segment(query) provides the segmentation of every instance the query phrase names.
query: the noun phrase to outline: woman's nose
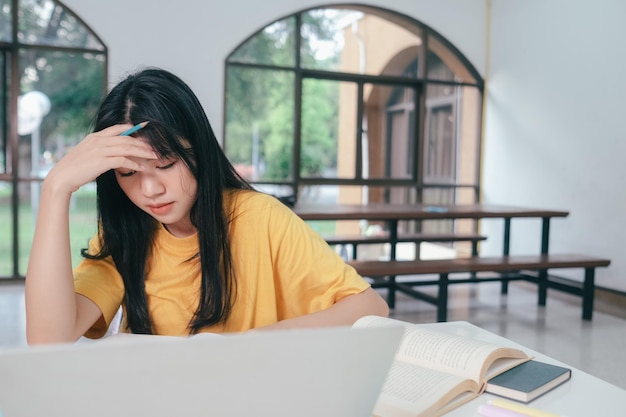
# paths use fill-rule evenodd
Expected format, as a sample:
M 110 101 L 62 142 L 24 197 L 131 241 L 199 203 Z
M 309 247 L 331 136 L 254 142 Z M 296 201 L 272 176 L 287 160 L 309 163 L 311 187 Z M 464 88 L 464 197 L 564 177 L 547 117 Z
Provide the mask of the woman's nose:
M 142 178 L 142 190 L 143 194 L 147 197 L 151 197 L 156 196 L 162 194 L 165 190 L 165 186 L 156 176 L 152 175 L 147 175 Z

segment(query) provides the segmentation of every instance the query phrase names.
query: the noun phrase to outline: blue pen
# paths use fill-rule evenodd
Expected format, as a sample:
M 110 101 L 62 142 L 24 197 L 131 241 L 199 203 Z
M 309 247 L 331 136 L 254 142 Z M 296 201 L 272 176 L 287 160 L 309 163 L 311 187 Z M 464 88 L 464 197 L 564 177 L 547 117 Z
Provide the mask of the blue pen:
M 149 122 L 142 122 L 123 132 L 118 135 L 121 136 L 129 136 L 135 133 L 143 128 Z
M 425 209 L 426 212 L 435 213 L 443 213 L 447 212 L 447 209 L 444 207 L 430 206 L 426 206 Z

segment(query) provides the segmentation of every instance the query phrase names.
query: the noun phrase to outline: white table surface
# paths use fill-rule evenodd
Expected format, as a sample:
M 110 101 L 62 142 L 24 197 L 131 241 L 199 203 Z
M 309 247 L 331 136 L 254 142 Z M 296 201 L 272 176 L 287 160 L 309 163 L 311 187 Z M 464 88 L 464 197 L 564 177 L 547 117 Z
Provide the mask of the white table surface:
M 553 413 L 565 417 L 626 417 L 626 391 L 618 387 L 564 363 L 556 360 L 531 349 L 469 323 L 461 321 L 425 324 L 441 331 L 466 337 L 471 337 L 506 346 L 516 347 L 539 360 L 570 368 L 572 372 L 571 380 L 527 404 L 528 406 Z M 477 398 L 446 414 L 445 417 L 480 417 L 478 407 L 492 399 L 501 398 L 490 394 L 485 393 Z

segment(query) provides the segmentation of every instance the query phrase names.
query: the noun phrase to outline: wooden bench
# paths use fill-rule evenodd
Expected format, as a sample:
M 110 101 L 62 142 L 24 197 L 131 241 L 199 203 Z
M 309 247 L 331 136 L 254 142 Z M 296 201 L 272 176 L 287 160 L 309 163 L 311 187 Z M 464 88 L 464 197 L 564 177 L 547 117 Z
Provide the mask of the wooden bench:
M 396 243 L 414 243 L 417 245 L 416 252 L 416 259 L 419 259 L 419 244 L 423 242 L 439 243 L 450 242 L 471 242 L 472 246 L 472 256 L 477 256 L 478 252 L 478 242 L 486 240 L 486 236 L 475 233 L 408 233 L 399 235 Z M 390 237 L 388 233 L 369 236 L 365 235 L 342 235 L 324 236 L 324 238 L 329 245 L 350 245 L 352 248 L 352 259 L 357 259 L 357 246 L 364 244 L 382 244 L 390 242 Z
M 391 309 L 395 306 L 395 291 L 399 291 L 414 297 L 433 304 L 437 307 L 437 321 L 447 321 L 447 307 L 448 285 L 459 283 L 471 283 L 497 281 L 502 282 L 502 293 L 506 294 L 508 290 L 508 282 L 514 280 L 524 280 L 536 283 L 538 287 L 538 305 L 545 307 L 548 287 L 552 288 L 582 297 L 582 319 L 592 320 L 595 284 L 595 268 L 609 266 L 611 260 L 576 254 L 551 254 L 547 255 L 479 257 L 432 260 L 398 261 L 365 261 L 353 260 L 348 262 L 363 276 L 373 278 L 375 288 L 388 288 L 388 302 Z M 579 282 L 547 274 L 549 270 L 580 268 L 584 270 L 584 280 Z M 405 282 L 396 282 L 396 276 L 427 275 L 438 275 L 438 279 L 428 279 Z M 438 285 L 437 297 L 415 290 L 416 286 Z M 465 273 L 462 278 L 449 276 L 457 273 Z M 483 277 L 482 273 L 492 273 Z

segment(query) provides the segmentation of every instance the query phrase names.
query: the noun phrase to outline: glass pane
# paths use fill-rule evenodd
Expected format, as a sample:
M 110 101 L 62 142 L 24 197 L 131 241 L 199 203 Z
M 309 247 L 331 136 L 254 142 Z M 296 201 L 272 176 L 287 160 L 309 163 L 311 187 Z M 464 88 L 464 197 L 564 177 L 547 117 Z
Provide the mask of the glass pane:
M 427 75 L 428 79 L 453 81 L 471 83 L 476 83 L 476 80 L 465 64 L 460 61 L 458 53 L 453 51 L 436 37 L 432 35 L 428 39 Z
M 18 38 L 19 42 L 34 45 L 44 45 L 70 47 L 78 47 L 91 49 L 104 50 L 104 46 L 92 32 L 71 12 L 53 0 L 19 0 L 19 17 Z
M 293 186 L 289 185 L 281 184 L 271 184 L 255 183 L 254 188 L 259 191 L 272 195 L 276 197 L 280 200 L 287 205 L 291 207 L 296 203 L 296 199 L 295 192 Z
M 340 109 L 340 96 L 346 100 L 347 107 L 354 107 L 355 101 L 355 85 L 351 83 L 344 83 L 333 81 L 313 79 L 304 79 L 302 90 L 301 146 L 300 165 L 300 176 L 304 178 L 316 177 L 333 178 L 341 177 L 354 178 L 355 142 L 355 117 L 349 117 L 342 112 L 346 109 Z M 338 169 L 338 154 L 342 156 L 342 170 Z M 340 136 L 346 140 L 339 141 Z
M 97 208 L 96 187 L 95 183 L 90 183 L 85 185 L 72 195 L 70 210 L 70 239 L 72 259 L 72 265 L 75 267 L 82 258 L 80 254 L 81 249 L 88 247 L 88 242 L 91 237 L 97 233 Z
M 427 87 L 424 162 L 423 174 L 425 183 L 442 184 L 453 184 L 457 182 L 457 161 L 458 139 L 457 130 L 459 123 L 460 108 L 458 108 L 461 91 L 461 87 L 450 85 L 431 85 Z
M 458 133 L 460 137 L 459 142 L 457 177 L 457 183 L 465 185 L 479 186 L 479 171 L 481 152 L 482 106 L 483 95 L 477 87 L 469 86 L 460 88 L 462 100 L 460 100 L 459 125 Z M 462 188 L 457 192 L 456 201 L 457 204 L 473 204 L 477 202 L 477 194 L 475 188 Z
M 317 9 L 303 13 L 301 30 L 302 40 L 301 56 L 303 68 L 375 75 L 402 75 L 408 63 L 416 61 L 423 46 L 421 30 L 413 25 L 400 25 L 398 16 L 394 22 L 376 15 L 352 10 L 327 9 Z
M 70 205 L 70 238 L 72 265 L 76 266 L 81 259 L 80 251 L 88 246 L 88 241 L 97 231 L 96 188 L 93 182 L 82 187 L 72 195 Z M 20 182 L 18 188 L 20 206 L 18 214 L 19 218 L 19 273 L 25 276 L 33 237 L 35 220 L 37 215 L 40 187 L 40 182 Z
M 368 164 L 364 164 L 363 177 L 370 178 L 409 179 L 414 177 L 416 156 L 415 111 L 415 90 L 409 87 L 395 86 L 397 87 L 367 84 L 364 91 L 364 116 L 367 136 L 363 142 L 369 144 L 363 148 L 367 150 Z
M 455 204 L 455 189 L 450 187 L 429 187 L 424 189 L 422 193 L 422 203 L 426 205 L 438 206 L 447 205 L 451 205 Z
M 296 63 L 295 56 L 295 18 L 291 17 L 274 23 L 266 27 L 261 31 L 254 35 L 234 51 L 228 59 L 228 62 L 232 62 L 294 67 Z
M 20 53 L 21 83 L 23 93 L 18 100 L 18 132 L 21 137 L 20 144 L 29 150 L 20 152 L 20 170 L 22 179 L 27 176 L 43 178 L 50 168 L 70 148 L 85 136 L 102 97 L 105 84 L 104 77 L 105 63 L 102 55 L 30 50 Z
M 368 191 L 367 202 L 374 203 L 388 203 L 401 204 L 418 202 L 416 190 L 414 186 L 376 186 L 378 187 L 369 186 Z
M 12 0 L 0 0 L 0 41 L 7 42 L 12 41 L 12 31 L 13 27 L 12 22 L 12 10 L 11 6 Z
M 241 174 L 247 179 L 253 181 L 284 181 L 293 178 L 294 108 L 294 74 L 289 71 L 264 70 L 235 67 L 228 67 L 226 79 L 226 126 L 224 144 L 226 154 Z
M 8 168 L 7 165 L 9 159 L 8 140 L 8 97 L 10 89 L 9 86 L 9 78 L 6 72 L 8 66 L 6 53 L 4 51 L 0 51 L 0 85 L 6 85 L 6 88 L 0 88 L 0 174 L 6 173 Z
M 477 185 L 479 180 L 481 113 L 482 96 L 478 88 L 449 85 L 431 85 L 427 87 L 425 135 L 423 176 L 425 184 L 450 184 Z M 456 203 L 472 203 L 476 201 L 475 193 L 471 188 L 456 197 L 463 198 Z
M 31 206 L 31 199 L 35 199 L 38 203 L 40 188 L 40 183 L 34 182 L 29 183 L 25 182 L 18 182 L 18 197 L 19 201 L 18 214 L 18 273 L 25 276 L 33 237 L 37 210 Z
M 362 201 L 366 187 L 356 186 L 316 185 L 311 185 L 307 186 L 301 186 L 299 191 L 298 204 L 335 204 L 339 203 L 346 204 L 362 204 Z M 322 235 L 343 234 L 360 234 L 360 221 L 308 221 L 307 223 L 316 231 Z
M 434 188 L 428 188 L 424 190 L 422 196 L 423 204 L 436 206 L 445 205 L 450 205 L 455 204 L 455 188 L 442 188 L 436 187 Z M 428 233 L 450 233 L 454 231 L 454 220 L 426 220 L 421 222 L 422 231 Z
M 355 178 L 357 170 L 356 166 L 357 156 L 357 120 L 358 88 L 355 83 L 345 82 L 338 83 L 339 89 L 339 93 L 337 115 L 337 142 L 335 151 L 336 165 L 336 176 L 339 178 Z
M 13 265 L 12 260 L 13 252 L 12 245 L 13 239 L 12 218 L 11 202 L 12 186 L 10 182 L 0 181 L 0 277 L 9 277 L 13 275 Z

